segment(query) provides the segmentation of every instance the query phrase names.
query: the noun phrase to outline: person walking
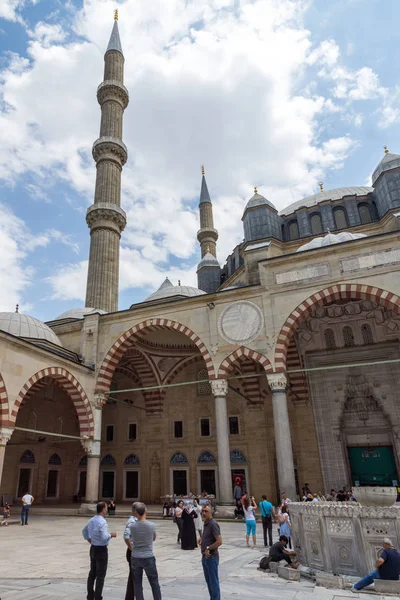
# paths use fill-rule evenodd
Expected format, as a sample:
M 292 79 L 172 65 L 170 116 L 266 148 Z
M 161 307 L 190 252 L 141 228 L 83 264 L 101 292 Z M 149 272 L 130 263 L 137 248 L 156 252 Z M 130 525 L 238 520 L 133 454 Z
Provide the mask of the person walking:
M 133 508 L 133 514 L 138 520 L 130 524 L 130 532 L 132 543 L 132 551 L 131 564 L 136 600 L 144 600 L 143 591 L 143 572 L 144 570 L 151 587 L 153 596 L 153 600 L 162 600 L 161 591 L 158 579 L 158 574 L 156 565 L 156 561 L 153 550 L 153 543 L 156 539 L 156 527 L 153 522 L 147 521 L 146 514 L 146 505 L 141 502 L 136 502 Z
M 28 525 L 28 520 L 29 512 L 30 508 L 34 501 L 34 497 L 31 494 L 27 493 L 22 497 L 21 523 L 21 525 Z
M 280 513 L 279 518 L 280 530 L 280 535 L 288 537 L 288 543 L 290 549 L 292 548 L 291 539 L 291 524 L 288 510 L 287 506 L 283 506 Z
M 196 531 L 199 535 L 201 538 L 203 527 L 203 523 L 201 515 L 201 507 L 197 498 L 195 498 L 194 501 L 194 509 L 193 509 L 196 513 L 196 517 L 194 522 Z
M 241 482 L 240 478 L 236 478 L 235 483 L 235 485 L 233 491 L 233 496 L 235 501 L 236 507 L 237 509 L 240 501 L 241 501 L 243 494 L 242 488 L 240 484 Z
M 3 520 L 0 524 L 0 526 L 8 526 L 8 519 L 9 519 L 11 515 L 11 512 L 10 505 L 7 503 L 6 502 L 3 508 Z
M 264 543 L 264 547 L 272 546 L 273 543 L 272 538 L 272 523 L 276 518 L 276 517 L 273 505 L 267 500 L 267 496 L 263 494 L 262 499 L 259 505 L 261 512 L 263 529 Z M 269 539 L 267 540 L 267 534 Z
M 376 563 L 376 569 L 357 582 L 351 589 L 352 592 L 356 592 L 372 584 L 374 580 L 378 579 L 387 580 L 394 580 L 398 581 L 400 577 L 400 552 L 394 548 L 391 540 L 387 538 L 384 538 L 383 543 L 383 549 Z
M 102 592 L 106 575 L 108 562 L 108 544 L 111 538 L 117 538 L 116 532 L 109 533 L 106 519 L 105 518 L 108 508 L 106 502 L 98 502 L 96 509 L 97 515 L 91 518 L 82 531 L 83 538 L 90 543 L 90 569 L 87 581 L 87 600 L 102 600 Z
M 183 508 L 184 504 L 182 500 L 179 500 L 175 509 L 175 514 L 174 516 L 178 529 L 177 543 L 180 543 L 182 534 L 182 528 L 183 524 L 182 517 Z
M 218 549 L 222 543 L 222 538 L 219 524 L 213 518 L 211 506 L 207 504 L 202 507 L 202 517 L 204 525 L 202 535 L 199 540 L 199 544 L 201 548 L 203 570 L 209 593 L 210 600 L 220 600 L 221 596 L 218 572 L 219 558 L 219 553 Z
M 197 546 L 195 522 L 197 514 L 193 508 L 191 504 L 187 504 L 184 509 L 181 517 L 182 521 L 181 540 L 181 550 L 194 550 Z
M 249 538 L 251 533 L 253 541 L 253 546 L 256 547 L 256 527 L 255 510 L 258 508 L 253 495 L 250 500 L 247 495 L 243 500 L 243 508 L 246 525 L 246 544 L 250 549 Z
M 129 567 L 129 572 L 126 591 L 125 600 L 134 600 L 134 587 L 132 575 L 131 564 L 132 546 L 132 542 L 130 530 L 130 525 L 136 521 L 137 521 L 137 518 L 134 513 L 135 513 L 136 501 L 132 505 L 132 514 L 129 518 L 126 524 L 123 536 L 125 542 L 127 546 L 126 557 Z

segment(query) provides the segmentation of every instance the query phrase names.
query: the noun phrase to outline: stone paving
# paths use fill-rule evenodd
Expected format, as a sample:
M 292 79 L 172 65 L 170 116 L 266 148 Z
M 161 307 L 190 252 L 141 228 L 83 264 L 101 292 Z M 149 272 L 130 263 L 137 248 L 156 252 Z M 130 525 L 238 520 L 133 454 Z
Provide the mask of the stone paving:
M 16 600 L 22 597 L 28 600 L 80 600 L 86 598 L 85 585 L 89 562 L 88 556 L 89 546 L 82 538 L 81 531 L 87 520 L 79 517 L 37 517 L 32 510 L 28 527 L 17 525 L 0 528 L 0 553 L 1 561 L 0 600 Z M 273 600 L 342 600 L 349 598 L 388 600 L 392 597 L 367 593 L 354 594 L 347 590 L 327 590 L 307 581 L 298 583 L 286 582 L 273 575 L 257 571 L 258 564 L 263 552 L 263 547 L 246 549 L 244 541 L 244 524 L 231 522 L 221 524 L 224 545 L 221 550 L 220 571 L 222 599 L 247 599 L 262 598 Z M 177 528 L 171 521 L 157 521 L 158 538 L 154 544 L 162 592 L 164 600 L 206 600 L 208 596 L 202 572 L 199 551 L 182 551 L 176 541 Z M 125 545 L 122 538 L 125 519 L 114 518 L 109 520 L 109 529 L 117 531 L 119 537 L 110 541 L 109 564 L 103 600 L 124 600 L 128 567 L 125 557 Z M 146 599 L 152 596 L 145 577 L 145 587 Z M 257 524 L 258 534 L 261 535 L 261 525 Z

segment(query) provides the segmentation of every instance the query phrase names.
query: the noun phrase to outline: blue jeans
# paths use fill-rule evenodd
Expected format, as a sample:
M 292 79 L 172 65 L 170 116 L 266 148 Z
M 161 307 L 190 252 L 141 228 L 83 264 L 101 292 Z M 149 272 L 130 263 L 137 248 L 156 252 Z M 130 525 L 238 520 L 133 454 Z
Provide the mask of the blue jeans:
M 137 558 L 132 556 L 131 560 L 131 564 L 136 600 L 144 600 L 143 591 L 143 586 L 142 582 L 143 578 L 143 571 L 145 571 L 148 580 L 152 589 L 153 597 L 154 600 L 161 600 L 161 592 L 158 580 L 158 575 L 155 557 L 143 558 Z
M 358 590 L 360 590 L 372 584 L 375 579 L 380 579 L 379 571 L 380 570 L 376 569 L 370 573 L 355 584 L 354 583 L 354 588 Z
M 26 525 L 27 523 L 28 525 L 28 517 L 29 513 L 30 505 L 24 505 L 22 506 L 21 517 L 21 523 Z
M 218 559 L 212 556 L 208 559 L 203 556 L 202 561 L 203 570 L 205 578 L 207 584 L 210 597 L 210 600 L 221 600 L 220 592 L 218 572 Z

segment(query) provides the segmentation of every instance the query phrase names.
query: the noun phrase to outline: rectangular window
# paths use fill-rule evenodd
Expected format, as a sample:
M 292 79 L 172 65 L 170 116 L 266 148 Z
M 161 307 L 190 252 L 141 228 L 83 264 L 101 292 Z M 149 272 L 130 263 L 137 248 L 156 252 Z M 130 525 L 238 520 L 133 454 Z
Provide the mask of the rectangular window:
M 239 433 L 239 418 L 236 416 L 230 416 L 229 419 L 229 427 L 230 435 L 238 435 Z
M 137 439 L 137 424 L 135 423 L 130 423 L 128 429 L 128 437 L 129 441 L 133 441 Z
M 200 424 L 201 436 L 207 437 L 210 436 L 210 420 L 207 418 L 204 418 L 200 419 Z
M 183 436 L 183 421 L 174 421 L 174 437 L 177 438 L 182 438 Z
M 112 442 L 114 439 L 114 426 L 112 425 L 107 425 L 106 428 L 106 441 L 108 442 Z

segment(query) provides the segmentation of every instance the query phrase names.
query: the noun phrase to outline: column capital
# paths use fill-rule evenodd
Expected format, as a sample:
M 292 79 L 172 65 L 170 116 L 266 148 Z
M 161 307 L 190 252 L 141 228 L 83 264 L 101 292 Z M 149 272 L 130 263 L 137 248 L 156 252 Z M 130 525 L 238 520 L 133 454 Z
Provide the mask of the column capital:
M 213 395 L 218 397 L 221 396 L 225 396 L 227 395 L 228 387 L 228 383 L 226 379 L 220 379 L 218 380 L 210 380 L 211 387 Z
M 1 426 L 3 427 L 0 427 L 0 446 L 6 446 L 6 445 L 9 441 L 14 431 L 14 428 Z
M 102 410 L 105 405 L 106 405 L 107 401 L 107 395 L 103 393 L 95 393 L 94 396 L 94 405 L 96 409 Z
M 81 443 L 88 457 L 99 457 L 100 455 L 101 448 L 100 447 L 100 442 L 98 441 L 93 440 L 93 438 L 81 438 Z
M 283 391 L 285 391 L 287 386 L 287 378 L 285 374 L 283 373 L 274 373 L 272 374 L 267 374 L 267 378 L 269 386 L 272 392 Z

